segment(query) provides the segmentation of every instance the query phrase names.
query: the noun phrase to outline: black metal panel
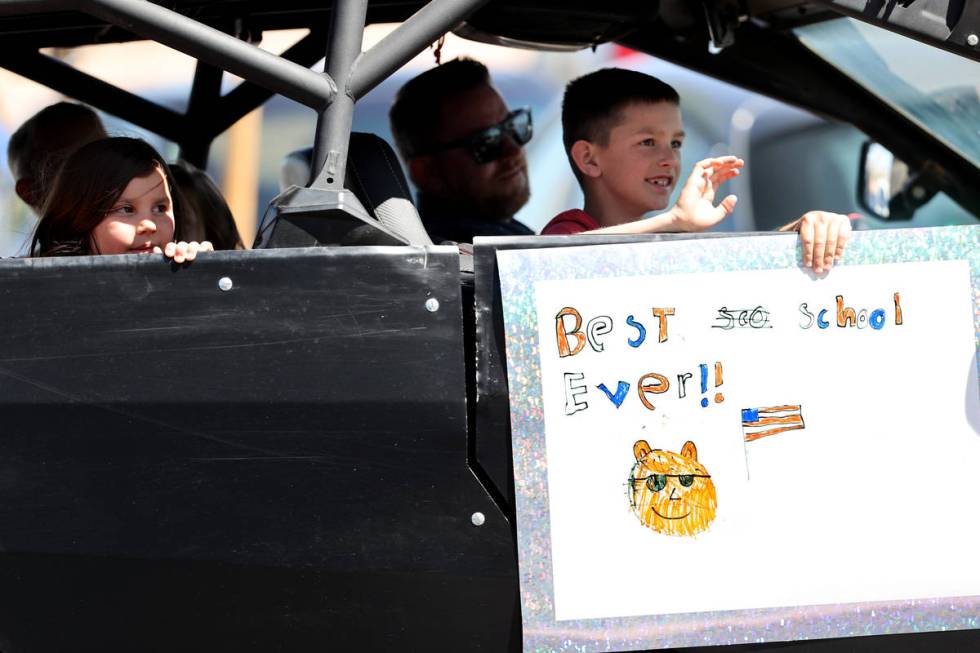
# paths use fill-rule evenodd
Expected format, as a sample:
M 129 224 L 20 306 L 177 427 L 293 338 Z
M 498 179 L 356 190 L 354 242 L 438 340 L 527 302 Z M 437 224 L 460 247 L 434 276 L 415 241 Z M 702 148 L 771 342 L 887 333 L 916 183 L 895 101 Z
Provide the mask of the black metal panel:
M 518 587 L 509 525 L 467 466 L 463 346 L 457 255 L 452 248 L 392 248 L 336 248 L 216 253 L 183 268 L 149 257 L 94 257 L 0 261 L 0 424 L 0 646 L 1 650 L 358 650 L 503 650 L 514 641 L 513 619 Z M 473 512 L 485 513 L 485 525 L 472 525 Z M 218 289 L 222 277 L 232 280 L 230 291 Z

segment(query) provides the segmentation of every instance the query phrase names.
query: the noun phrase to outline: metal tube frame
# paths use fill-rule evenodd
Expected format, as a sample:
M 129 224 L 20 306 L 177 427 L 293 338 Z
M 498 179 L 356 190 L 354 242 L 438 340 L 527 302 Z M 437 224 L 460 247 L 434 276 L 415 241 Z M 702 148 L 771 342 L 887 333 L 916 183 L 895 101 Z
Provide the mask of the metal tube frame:
M 352 97 L 359 99 L 444 34 L 451 30 L 489 0 L 432 0 L 369 50 L 359 57 L 350 73 L 348 92 Z
M 310 187 L 315 188 L 337 190 L 342 189 L 345 181 L 346 164 L 355 100 L 343 87 L 333 101 L 318 117 L 313 150 L 313 176 Z M 354 63 L 360 55 L 367 10 L 368 0 L 336 0 L 331 16 L 325 72 L 333 78 L 347 81 Z
M 489 0 L 432 0 L 367 52 L 361 52 L 368 0 L 337 0 L 331 18 L 331 27 L 328 45 L 327 73 L 333 80 L 346 80 L 333 103 L 319 116 L 314 145 L 312 188 L 337 189 L 343 188 L 354 103 L 384 79 Z
M 181 114 L 131 93 L 77 69 L 57 59 L 31 49 L 25 50 L 0 51 L 0 68 L 4 68 L 157 134 L 180 145 L 182 158 L 201 168 L 205 167 L 210 146 L 213 139 L 273 96 L 275 92 L 245 81 L 223 96 L 212 95 L 212 102 L 199 105 L 200 111 L 193 109 L 198 92 L 192 87 L 190 105 L 186 114 Z M 278 56 L 308 68 L 322 58 L 326 36 L 324 31 L 312 31 Z M 220 71 L 207 64 L 201 64 L 213 71 L 211 84 L 220 84 Z M 198 76 L 195 72 L 195 83 L 200 84 Z
M 226 130 L 243 117 L 260 106 L 273 96 L 275 92 L 248 81 L 245 81 L 211 104 L 205 114 L 201 116 L 202 129 L 213 138 Z M 308 68 L 321 59 L 325 50 L 326 30 L 314 30 L 278 56 Z
M 144 0 L 82 0 L 83 11 L 138 34 L 147 37 L 268 88 L 314 109 L 321 109 L 329 105 L 337 93 L 336 85 L 330 78 L 293 63 L 285 61 L 277 56 L 183 15 Z
M 336 0 L 332 11 L 327 57 L 327 72 L 320 74 L 282 57 L 264 51 L 181 14 L 146 0 L 0 0 L 0 16 L 41 12 L 80 11 L 198 58 L 201 67 L 207 65 L 242 76 L 247 82 L 218 102 L 222 109 L 235 109 L 240 117 L 269 97 L 266 91 L 256 91 L 253 84 L 286 96 L 319 112 L 315 140 L 312 188 L 337 190 L 343 187 L 354 102 L 489 0 L 432 0 L 368 52 L 361 52 L 363 29 L 366 23 L 368 0 Z M 144 100 L 65 65 L 52 77 L 50 62 L 38 60 L 41 82 L 63 75 L 60 89 L 73 89 L 70 95 L 142 126 L 152 123 L 153 130 L 185 146 L 189 133 L 207 142 L 230 124 L 213 110 L 199 113 L 194 107 L 196 93 L 192 93 L 192 108 L 185 117 Z M 293 47 L 303 51 L 317 39 L 311 35 Z M 201 117 L 209 124 L 202 127 L 190 126 L 188 119 Z M 200 162 L 206 158 L 206 145 L 203 155 L 195 155 Z M 83 82 L 92 84 L 92 91 L 85 90 Z M 107 98 L 120 101 L 110 107 Z M 342 82 L 340 91 L 335 80 Z
M 202 138 L 199 117 L 205 113 L 207 105 L 217 100 L 220 96 L 223 71 L 199 60 L 196 65 L 195 72 L 184 121 L 190 127 L 179 141 L 180 149 L 179 157 L 201 170 L 206 167 L 210 146 L 210 139 Z
M 239 40 L 235 37 L 200 23 L 191 18 L 145 0 L 0 0 L 0 16 L 37 11 L 55 11 L 76 10 L 96 17 L 139 35 L 156 41 L 281 94 L 305 105 L 318 110 L 328 106 L 338 91 L 332 79 Z
M 138 96 L 79 70 L 59 60 L 36 51 L 16 51 L 0 53 L 0 66 L 13 72 L 137 125 L 147 128 L 172 141 L 180 142 L 187 127 L 183 115 Z

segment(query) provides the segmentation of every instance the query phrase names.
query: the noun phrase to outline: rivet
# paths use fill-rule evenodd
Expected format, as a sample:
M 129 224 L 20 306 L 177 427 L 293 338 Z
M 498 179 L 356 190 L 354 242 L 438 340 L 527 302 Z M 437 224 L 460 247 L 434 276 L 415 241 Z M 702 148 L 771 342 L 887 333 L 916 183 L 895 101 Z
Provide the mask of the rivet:
M 482 526 L 485 522 L 485 515 L 481 512 L 474 512 L 471 516 L 471 521 L 474 526 Z
M 438 311 L 440 306 L 439 302 L 436 298 L 432 297 L 427 299 L 425 303 L 425 308 L 430 312 L 434 312 Z
M 975 34 L 968 35 L 966 40 L 969 45 L 975 47 L 980 43 L 980 38 Z
M 218 282 L 218 288 L 222 291 L 230 291 L 233 287 L 233 280 L 229 277 L 221 277 Z

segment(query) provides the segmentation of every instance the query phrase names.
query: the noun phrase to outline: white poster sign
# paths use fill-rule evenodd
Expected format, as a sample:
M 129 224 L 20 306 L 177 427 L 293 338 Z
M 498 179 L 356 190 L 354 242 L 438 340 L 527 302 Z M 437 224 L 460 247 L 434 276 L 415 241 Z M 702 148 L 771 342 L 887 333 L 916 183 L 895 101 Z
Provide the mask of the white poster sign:
M 510 378 L 526 647 L 557 641 L 600 644 L 610 650 L 737 642 L 765 627 L 769 640 L 825 636 L 807 615 L 839 614 L 853 635 L 895 631 L 894 624 L 875 628 L 874 606 L 910 614 L 916 629 L 959 627 L 939 605 L 980 606 L 976 472 L 980 467 L 980 405 L 977 384 L 977 228 L 858 234 L 842 266 L 819 278 L 796 265 L 794 237 L 734 238 L 499 252 Z M 923 238 L 946 247 L 919 248 Z

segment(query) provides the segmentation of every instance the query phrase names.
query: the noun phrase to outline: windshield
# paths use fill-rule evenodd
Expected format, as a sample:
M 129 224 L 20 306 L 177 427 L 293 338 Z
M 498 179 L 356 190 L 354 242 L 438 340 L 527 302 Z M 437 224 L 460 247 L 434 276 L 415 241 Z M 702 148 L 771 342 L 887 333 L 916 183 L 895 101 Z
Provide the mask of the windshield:
M 842 18 L 799 28 L 794 31 L 803 44 L 953 148 L 980 167 L 980 64 L 951 53 L 849 18 Z

